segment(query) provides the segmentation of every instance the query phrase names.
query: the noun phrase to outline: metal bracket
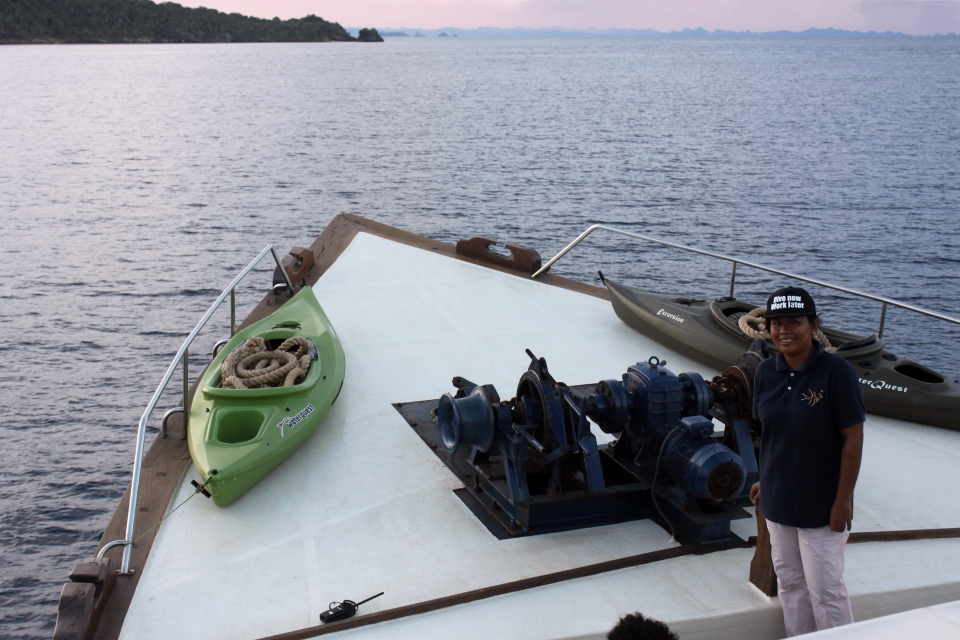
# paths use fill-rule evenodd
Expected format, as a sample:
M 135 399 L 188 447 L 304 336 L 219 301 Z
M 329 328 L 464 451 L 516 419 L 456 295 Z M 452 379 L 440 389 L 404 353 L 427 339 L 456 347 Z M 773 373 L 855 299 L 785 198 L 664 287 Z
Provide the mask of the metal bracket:
M 293 284 L 303 279 L 315 263 L 315 255 L 310 249 L 301 247 L 294 247 L 278 262 L 278 266 L 274 269 L 273 280 L 273 291 L 276 295 L 278 285 L 286 285 L 293 294 Z M 284 268 L 281 272 L 281 264 Z
M 509 258 L 490 251 L 490 247 L 497 244 L 497 237 L 480 236 L 469 239 L 462 239 L 457 242 L 456 249 L 457 254 L 532 274 L 541 268 L 542 260 L 538 252 L 534 249 L 525 245 L 511 244 L 505 244 L 505 248 L 512 254 Z
M 224 339 L 219 341 L 213 346 L 212 353 L 212 357 L 216 357 L 220 351 L 230 340 Z
M 161 438 L 168 438 L 168 429 L 167 424 L 168 418 L 177 413 L 183 413 L 184 411 L 183 407 L 175 407 L 168 410 L 164 415 L 162 419 L 161 428 Z

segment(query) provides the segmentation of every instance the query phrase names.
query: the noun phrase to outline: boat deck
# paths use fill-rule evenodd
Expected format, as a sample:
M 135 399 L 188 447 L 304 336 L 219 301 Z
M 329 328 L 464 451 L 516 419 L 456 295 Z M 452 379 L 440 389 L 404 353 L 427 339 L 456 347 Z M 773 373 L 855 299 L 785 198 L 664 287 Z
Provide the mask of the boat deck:
M 809 636 L 813 640 L 899 640 L 903 638 L 916 637 L 919 630 L 925 640 L 952 640 L 960 636 L 960 602 L 950 602 L 874 619 L 835 629 L 825 630 Z
M 262 638 L 316 626 L 330 600 L 361 599 L 384 590 L 385 595 L 363 606 L 357 618 L 469 592 L 674 548 L 667 532 L 648 520 L 502 541 L 495 538 L 453 493 L 460 484 L 393 407 L 394 403 L 436 398 L 449 389 L 453 375 L 495 385 L 508 398 L 529 362 L 525 348 L 546 358 L 556 379 L 575 385 L 619 376 L 630 364 L 657 355 L 676 373 L 695 369 L 707 377 L 717 373 L 634 332 L 615 316 L 602 290 L 548 276 L 546 284 L 465 259 L 451 259 L 448 245 L 395 237 L 368 223 L 337 234 L 314 246 L 322 274 L 313 289 L 341 339 L 348 365 L 340 398 L 319 428 L 295 454 L 234 504 L 222 510 L 198 496 L 165 521 L 154 539 L 121 628 L 120 638 Z M 753 549 L 741 548 L 629 567 L 571 579 L 368 626 L 337 631 L 343 638 L 602 638 L 620 615 L 637 610 L 664 620 L 684 638 L 783 637 L 778 601 L 764 595 L 747 581 Z M 856 498 L 856 532 L 960 528 L 960 433 L 869 415 L 865 428 L 864 460 Z M 847 550 L 847 577 L 857 619 L 960 599 L 960 539 L 858 543 Z M 193 492 L 190 481 L 200 476 L 188 465 L 168 505 L 178 504 Z M 744 539 L 757 533 L 754 519 L 734 522 L 733 530 Z M 610 438 L 594 428 L 601 444 Z

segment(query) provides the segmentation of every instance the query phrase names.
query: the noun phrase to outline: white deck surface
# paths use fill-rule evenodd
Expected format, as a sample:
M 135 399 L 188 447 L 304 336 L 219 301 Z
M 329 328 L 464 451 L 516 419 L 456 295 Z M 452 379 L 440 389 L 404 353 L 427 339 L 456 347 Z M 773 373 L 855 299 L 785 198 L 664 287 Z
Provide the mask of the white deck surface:
M 923 640 L 954 640 L 960 637 L 960 602 L 951 602 L 930 607 L 925 607 L 907 612 L 879 618 L 839 628 L 822 631 L 806 636 L 812 640 L 902 640 L 908 638 L 923 638 Z
M 453 375 L 495 385 L 505 399 L 513 395 L 518 378 L 528 365 L 525 347 L 546 358 L 554 376 L 572 385 L 620 376 L 630 364 L 657 354 L 675 374 L 693 369 L 708 377 L 716 372 L 652 342 L 620 322 L 607 301 L 522 279 L 361 233 L 313 288 L 342 340 L 348 364 L 342 393 L 327 418 L 299 450 L 237 502 L 224 510 L 199 497 L 192 500 L 162 524 L 121 632 L 124 639 L 252 639 L 315 625 L 330 601 L 387 593 L 361 608 L 361 614 L 667 547 L 669 534 L 647 521 L 499 542 L 451 492 L 460 484 L 396 411 L 391 403 L 436 398 L 449 389 Z M 777 600 L 765 597 L 747 581 L 752 549 L 678 559 L 554 585 L 338 634 L 345 638 L 601 638 L 621 614 L 637 610 L 665 621 L 684 638 L 778 638 L 784 634 Z M 863 467 L 856 497 L 856 531 L 960 527 L 960 433 L 870 415 L 867 420 Z M 858 620 L 960 599 L 960 540 L 854 544 L 847 550 L 847 578 Z M 191 466 L 173 499 L 175 505 L 192 493 L 188 480 L 199 477 Z M 753 519 L 733 524 L 741 537 L 756 533 Z

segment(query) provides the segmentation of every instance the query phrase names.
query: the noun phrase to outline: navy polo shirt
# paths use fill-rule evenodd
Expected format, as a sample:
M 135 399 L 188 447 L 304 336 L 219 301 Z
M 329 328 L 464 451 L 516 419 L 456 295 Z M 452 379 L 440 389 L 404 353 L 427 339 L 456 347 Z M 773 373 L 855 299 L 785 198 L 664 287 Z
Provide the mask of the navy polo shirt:
M 828 525 L 838 486 L 843 443 L 842 430 L 865 421 L 864 403 L 858 378 L 853 368 L 841 357 L 826 351 L 814 340 L 815 352 L 798 368 L 792 370 L 781 353 L 762 362 L 757 368 L 754 379 L 753 413 L 762 425 L 760 458 L 761 508 L 766 518 L 778 524 L 803 528 L 816 528 Z

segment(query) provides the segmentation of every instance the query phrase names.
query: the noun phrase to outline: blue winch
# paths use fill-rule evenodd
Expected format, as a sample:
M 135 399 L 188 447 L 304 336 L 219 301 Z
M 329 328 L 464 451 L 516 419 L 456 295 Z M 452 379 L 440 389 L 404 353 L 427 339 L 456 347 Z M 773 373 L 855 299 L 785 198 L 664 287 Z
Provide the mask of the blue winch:
M 709 383 L 695 372 L 674 374 L 656 357 L 630 366 L 620 379 L 607 379 L 589 387 L 570 387 L 553 379 L 544 360 L 527 351 L 532 364 L 521 376 L 515 397 L 503 403 L 493 385 L 478 385 L 459 377 L 452 379 L 457 392 L 444 394 L 435 410 L 438 437 L 446 451 L 437 453 L 473 492 L 473 500 L 504 528 L 507 535 L 522 535 L 652 517 L 690 543 L 730 543 L 730 520 L 749 516 L 741 507 L 747 505 L 749 485 L 759 477 L 754 445 L 760 431 L 748 415 L 753 370 L 760 358 L 751 354 Z M 590 423 L 615 436 L 615 441 L 599 447 Z M 725 427 L 715 432 L 713 418 Z

